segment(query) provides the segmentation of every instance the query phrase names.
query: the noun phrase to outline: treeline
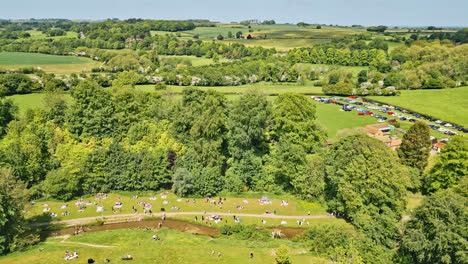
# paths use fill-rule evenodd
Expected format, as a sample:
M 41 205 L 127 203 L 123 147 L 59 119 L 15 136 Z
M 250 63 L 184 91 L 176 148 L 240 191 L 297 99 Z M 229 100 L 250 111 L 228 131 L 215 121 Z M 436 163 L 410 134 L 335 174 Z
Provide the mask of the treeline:
M 108 20 L 101 22 L 75 22 L 70 20 L 61 19 L 57 20 L 31 20 L 19 22 L 13 22 L 5 20 L 0 24 L 0 28 L 4 29 L 0 33 L 0 38 L 9 39 L 18 39 L 22 37 L 31 37 L 24 34 L 25 31 L 34 30 L 40 31 L 46 34 L 51 32 L 56 34 L 48 34 L 48 36 L 63 36 L 68 31 L 79 33 L 83 32 L 85 37 L 91 39 L 97 39 L 107 41 L 124 40 L 130 38 L 143 38 L 151 36 L 151 31 L 163 31 L 174 32 L 195 29 L 195 24 L 189 21 L 157 20 L 131 19 L 123 21 Z
M 303 48 L 291 50 L 287 57 L 289 62 L 294 63 L 304 63 L 323 64 L 349 66 L 372 66 L 384 72 L 388 70 L 388 57 L 385 51 L 380 49 L 368 49 L 360 50 L 356 49 L 352 50 L 347 48 L 342 49 L 328 48 L 325 50 L 319 47 L 313 48 Z
M 377 52 L 377 56 L 369 64 L 369 70 L 361 70 L 356 77 L 350 69 L 334 69 L 328 72 L 327 77 L 315 82 L 319 86 L 323 86 L 324 93 L 338 95 L 398 95 L 398 90 L 407 89 L 438 89 L 464 86 L 468 84 L 468 71 L 465 64 L 468 57 L 468 45 L 456 46 L 449 42 L 441 42 L 437 40 L 429 42 L 418 40 L 410 46 L 403 45 L 395 48 L 387 55 L 383 51 Z M 350 52 L 345 49 L 340 52 L 338 62 L 346 62 L 354 58 L 358 59 L 358 51 L 353 51 L 354 56 L 349 56 Z M 297 51 L 289 57 L 294 61 L 302 61 L 301 51 Z M 303 58 L 309 59 L 316 56 L 304 52 Z M 322 57 L 328 64 L 332 61 Z M 324 54 L 319 50 L 313 54 Z
M 101 40 L 81 39 L 65 38 L 53 40 L 46 40 L 24 39 L 14 41 L 10 40 L 0 40 L 0 50 L 11 52 L 33 52 L 58 55 L 69 55 L 77 52 L 76 48 L 103 49 L 121 49 L 128 47 L 132 50 L 150 50 L 155 52 L 160 55 L 191 55 L 199 57 L 206 57 L 210 58 L 215 54 L 228 58 L 236 59 L 240 58 L 249 57 L 263 58 L 276 53 L 276 49 L 268 49 L 260 47 L 247 47 L 242 44 L 235 43 L 230 45 L 217 42 L 204 42 L 200 40 L 193 41 L 193 40 L 182 41 L 173 36 L 167 36 L 159 35 L 131 43 L 127 43 L 123 40 L 114 42 Z M 104 50 L 99 53 L 104 53 Z
M 376 32 L 382 32 L 382 33 L 389 27 L 385 26 L 370 26 L 372 27 L 367 27 L 366 29 L 367 31 Z
M 211 91 L 205 92 L 192 88 L 184 89 L 182 101 L 173 102 L 168 98 L 162 98 L 150 93 L 137 92 L 119 85 L 106 90 L 92 82 L 86 81 L 71 89 L 73 101 L 69 108 L 61 96 L 49 96 L 46 110 L 38 109 L 27 114 L 28 118 L 11 122 L 8 126 L 9 133 L 3 138 L 0 148 L 2 167 L 11 169 L 15 178 L 24 182 L 39 196 L 43 192 L 52 197 L 66 199 L 83 194 L 103 191 L 120 190 L 160 189 L 175 186 L 176 192 L 188 195 L 214 195 L 224 189 L 240 191 L 246 188 L 254 190 L 292 190 L 296 184 L 293 179 L 302 175 L 298 162 L 290 163 L 289 154 L 297 155 L 306 169 L 306 155 L 320 152 L 325 138 L 324 133 L 315 122 L 315 108 L 310 100 L 300 95 L 291 94 L 280 96 L 273 105 L 262 95 L 255 93 L 246 95 L 232 106 L 228 105 L 224 95 Z M 300 105 L 301 109 L 291 108 L 291 104 Z M 21 138 L 35 139 L 22 142 Z M 244 136 L 239 129 L 245 129 Z
M 455 33 L 445 32 L 435 32 L 430 35 L 427 39 L 432 40 L 438 39 L 440 40 L 444 40 L 446 39 L 456 43 L 468 43 L 468 28 L 465 28 L 460 30 Z
M 119 41 L 124 41 L 130 38 L 139 38 L 143 39 L 151 36 L 151 31 L 165 31 L 172 32 L 195 29 L 195 24 L 191 22 L 187 21 L 154 20 L 130 19 L 123 21 L 114 21 L 110 20 L 103 22 L 84 25 L 75 29 L 75 32 L 82 32 L 86 38 L 95 39 L 114 42 Z

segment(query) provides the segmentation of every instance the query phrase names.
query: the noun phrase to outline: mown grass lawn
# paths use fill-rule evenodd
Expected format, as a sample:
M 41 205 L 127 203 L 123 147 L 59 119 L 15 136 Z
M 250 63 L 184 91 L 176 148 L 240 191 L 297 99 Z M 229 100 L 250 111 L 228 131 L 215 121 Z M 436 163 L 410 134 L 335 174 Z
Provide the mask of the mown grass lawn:
M 289 246 L 292 263 L 330 263 L 326 259 L 315 257 L 309 253 L 303 244 L 284 239 L 250 240 L 243 240 L 232 238 L 213 238 L 206 236 L 188 234 L 163 228 L 156 232 L 161 240 L 153 241 L 152 236 L 156 231 L 126 229 L 88 233 L 67 239 L 66 242 L 75 242 L 116 247 L 98 247 L 69 243 L 62 243 L 57 239 L 48 239 L 45 243 L 41 243 L 24 252 L 18 252 L 0 258 L 0 263 L 16 264 L 25 263 L 49 264 L 60 263 L 86 263 L 88 258 L 92 258 L 98 263 L 103 263 L 106 258 L 112 263 L 178 263 L 275 263 L 275 249 L 284 244 Z M 63 260 L 65 251 L 78 253 L 79 258 L 67 261 Z M 124 261 L 120 259 L 127 254 L 133 256 L 133 261 Z M 249 258 L 250 252 L 254 253 L 254 259 Z M 216 256 L 221 252 L 221 257 Z
M 432 90 L 402 90 L 400 96 L 388 96 L 390 97 L 379 96 L 369 97 L 369 99 L 402 107 L 414 111 L 432 116 L 435 118 L 468 127 L 468 86 L 464 86 L 466 87 Z

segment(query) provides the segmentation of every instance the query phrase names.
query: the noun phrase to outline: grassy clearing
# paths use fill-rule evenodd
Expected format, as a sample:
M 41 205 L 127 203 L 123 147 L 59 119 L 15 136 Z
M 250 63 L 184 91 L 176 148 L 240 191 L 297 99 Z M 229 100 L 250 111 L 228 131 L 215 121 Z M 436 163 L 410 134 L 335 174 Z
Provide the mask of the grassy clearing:
M 442 120 L 455 123 L 467 127 L 468 125 L 468 108 L 466 107 L 468 104 L 468 87 L 460 87 L 460 88 L 429 90 L 402 90 L 400 96 L 388 97 L 369 97 L 370 99 L 402 107 L 410 110 L 429 115 Z
M 56 239 L 49 239 L 44 243 L 39 244 L 24 252 L 18 252 L 0 258 L 0 263 L 14 264 L 19 263 L 36 263 L 40 264 L 59 263 L 66 263 L 63 258 L 65 251 L 78 253 L 80 258 L 67 261 L 71 263 L 84 263 L 88 258 L 92 258 L 98 263 L 103 263 L 105 258 L 110 259 L 110 263 L 127 263 L 120 258 L 128 254 L 133 256 L 135 263 L 195 263 L 251 263 L 275 263 L 274 256 L 274 250 L 282 244 L 289 245 L 291 252 L 291 261 L 298 264 L 309 263 L 330 263 L 325 259 L 314 257 L 309 254 L 303 244 L 283 239 L 269 239 L 265 241 L 253 240 L 242 240 L 230 238 L 212 238 L 205 236 L 200 236 L 184 233 L 163 228 L 157 232 L 161 240 L 153 241 L 152 236 L 156 231 L 130 230 L 118 230 L 89 233 L 67 239 L 66 242 L 73 242 L 112 246 L 117 246 L 110 248 L 100 248 L 77 244 L 61 243 Z M 249 252 L 254 252 L 254 259 L 249 258 Z M 217 258 L 217 252 L 221 252 L 221 257 Z
M 228 213 L 263 214 L 267 210 L 274 212 L 276 209 L 277 215 L 305 215 L 309 211 L 314 215 L 325 215 L 327 209 L 318 204 L 305 208 L 302 206 L 298 206 L 298 202 L 289 196 L 280 196 L 275 199 L 271 198 L 271 204 L 262 204 L 257 201 L 264 195 L 258 193 L 255 198 L 233 198 L 229 197 L 221 206 L 212 204 L 200 198 L 195 199 L 197 203 L 186 203 L 187 198 L 180 198 L 170 193 L 164 198 L 156 192 L 143 194 L 137 199 L 132 198 L 137 192 L 131 194 L 127 193 L 118 194 L 114 193 L 108 195 L 106 199 L 97 199 L 94 197 L 83 197 L 85 203 L 89 202 L 85 209 L 80 210 L 80 206 L 75 205 L 76 200 L 67 202 L 59 201 L 39 201 L 34 205 L 26 205 L 26 217 L 35 222 L 42 222 L 64 220 L 89 217 L 99 217 L 109 215 L 128 214 L 133 213 L 132 206 L 137 207 L 139 213 L 143 213 L 143 208 L 136 204 L 141 201 L 145 201 L 152 204 L 152 211 L 155 213 L 160 212 L 160 208 L 165 208 L 167 212 L 201 212 L 205 211 L 208 213 L 213 212 Z M 123 203 L 120 213 L 113 214 L 112 208 L 117 200 Z M 102 212 L 96 212 L 97 205 L 102 205 L 106 211 Z M 286 206 L 281 206 L 281 200 L 285 199 L 290 203 Z M 47 215 L 51 213 L 57 213 L 57 217 L 51 218 Z M 64 216 L 60 215 L 67 210 L 70 214 Z M 239 210 L 235 207 L 244 205 L 244 209 Z M 174 206 L 180 208 L 180 210 L 170 210 Z M 69 205 L 65 208 L 61 210 L 61 205 Z M 149 197 L 155 197 L 157 200 L 150 200 Z M 45 208 L 50 208 L 50 211 L 44 211 Z M 163 201 L 169 202 L 165 205 Z M 49 206 L 42 206 L 47 203 Z
M 46 95 L 47 94 L 41 93 L 33 93 L 31 94 L 14 95 L 7 97 L 12 99 L 14 103 L 18 106 L 20 115 L 26 112 L 27 109 L 41 108 L 45 107 L 43 102 Z M 64 96 L 65 100 L 70 101 L 71 101 L 71 96 L 67 94 L 62 95 Z

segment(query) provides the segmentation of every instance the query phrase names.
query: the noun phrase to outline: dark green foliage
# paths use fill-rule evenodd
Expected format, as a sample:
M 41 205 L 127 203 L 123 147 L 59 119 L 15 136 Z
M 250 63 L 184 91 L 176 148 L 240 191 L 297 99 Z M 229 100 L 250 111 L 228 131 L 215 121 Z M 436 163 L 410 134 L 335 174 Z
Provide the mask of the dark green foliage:
M 405 135 L 403 136 L 402 143 L 398 150 L 398 154 L 402 163 L 408 166 L 416 168 L 422 173 L 427 165 L 431 147 L 429 128 L 425 122 L 419 121 L 416 122 L 407 130 Z
M 275 141 L 288 140 L 292 143 L 300 145 L 306 153 L 315 153 L 320 149 L 325 139 L 324 133 L 315 121 L 315 114 L 316 110 L 311 100 L 305 96 L 298 94 L 286 93 L 278 96 L 274 101 L 272 127 L 271 137 Z
M 403 254 L 410 256 L 414 263 L 468 263 L 468 236 L 466 229 L 468 222 L 468 216 L 467 211 L 468 201 L 466 193 L 467 186 L 465 182 L 463 193 L 458 193 L 452 190 L 446 190 L 425 198 L 421 206 L 412 213 L 411 218 L 405 225 L 400 250 Z
M 391 263 L 392 252 L 384 247 L 374 243 L 371 239 L 361 233 L 359 233 L 349 227 L 343 226 L 320 225 L 311 228 L 307 230 L 301 235 L 294 238 L 294 240 L 303 242 L 314 255 L 326 257 L 332 261 L 342 263 Z
M 0 74 L 0 96 L 10 95 L 15 94 L 26 94 L 40 89 L 41 88 L 40 84 L 35 81 L 31 80 L 27 75 L 20 73 L 8 73 L 6 74 Z
M 72 105 L 69 119 L 70 125 L 70 130 L 77 135 L 87 137 L 109 137 L 113 135 L 116 130 L 116 120 L 113 115 L 115 110 L 113 105 L 111 96 L 109 92 L 105 91 L 95 83 L 89 81 L 85 81 L 72 89 L 71 94 L 74 99 L 74 104 Z
M 10 173 L 10 170 L 3 169 L 0 173 L 0 255 L 2 255 L 13 251 L 22 249 L 27 246 L 38 242 L 37 236 L 26 234 L 26 224 L 24 220 L 23 211 L 26 200 L 26 187 L 22 182 L 16 181 Z
M 366 30 L 368 31 L 379 32 L 383 32 L 388 28 L 385 26 L 374 26 L 370 27 L 367 27 Z
M 365 70 L 361 70 L 358 74 L 358 82 L 359 84 L 365 82 L 369 81 L 368 80 L 367 71 Z
M 231 236 L 237 238 L 235 239 L 248 240 L 265 240 L 269 238 L 269 232 L 267 231 L 263 231 L 257 230 L 255 225 L 254 225 L 233 224 L 235 225 L 223 225 L 220 230 L 220 234 L 224 236 Z
M 271 116 L 271 106 L 264 96 L 256 92 L 251 92 L 241 97 L 239 100 L 235 101 L 228 116 L 227 125 L 228 131 L 227 135 L 228 147 L 231 158 L 231 167 L 226 173 L 227 183 L 226 187 L 233 191 L 240 191 L 245 187 L 254 189 L 258 180 L 264 177 L 262 158 L 268 151 L 268 145 L 267 126 L 269 125 Z
M 442 189 L 447 189 L 458 183 L 462 178 L 468 175 L 468 141 L 464 138 L 460 136 L 455 136 L 450 138 L 448 144 L 443 148 L 430 172 L 424 186 L 425 191 L 429 193 Z
M 392 247 L 394 241 L 398 238 L 397 227 L 398 221 L 405 209 L 406 203 L 406 189 L 410 184 L 408 172 L 399 162 L 398 157 L 385 145 L 381 141 L 362 135 L 352 135 L 341 140 L 329 148 L 326 158 L 326 170 L 325 174 L 326 184 L 326 194 L 329 210 L 349 219 L 353 224 L 375 241 L 388 247 Z
M 7 99 L 3 98 L 0 97 L 0 137 L 6 134 L 6 130 L 7 126 L 10 121 L 14 120 L 17 112 L 17 108 L 13 103 L 11 99 Z
M 100 149 L 94 152 L 91 152 L 86 163 L 86 172 L 91 176 L 85 179 L 84 185 L 87 192 L 95 192 L 115 190 L 156 190 L 169 187 L 171 179 L 171 174 L 167 167 L 169 163 L 167 159 L 167 153 L 163 150 L 156 151 L 152 153 L 147 150 L 142 150 L 141 152 L 129 151 L 124 150 L 120 144 L 114 141 L 107 149 Z
M 296 178 L 303 174 L 306 167 L 307 160 L 306 155 L 319 152 L 323 143 L 325 138 L 324 133 L 321 129 L 315 122 L 315 107 L 309 99 L 302 95 L 289 93 L 278 96 L 274 101 L 272 125 L 270 134 L 273 141 L 270 157 L 268 161 L 267 174 L 274 176 L 275 181 L 285 189 L 295 188 L 297 192 L 300 186 L 292 186 Z M 301 180 L 295 182 L 300 185 Z

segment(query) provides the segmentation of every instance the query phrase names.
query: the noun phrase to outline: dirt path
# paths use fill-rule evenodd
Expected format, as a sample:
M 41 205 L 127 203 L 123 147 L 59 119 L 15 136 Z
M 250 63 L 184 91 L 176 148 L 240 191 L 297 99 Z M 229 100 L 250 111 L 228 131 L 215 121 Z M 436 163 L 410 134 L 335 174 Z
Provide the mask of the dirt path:
M 118 246 L 113 246 L 99 245 L 86 243 L 76 242 L 72 242 L 64 241 L 70 237 L 71 236 L 67 235 L 62 238 L 64 239 L 59 242 L 43 242 L 46 243 L 59 243 L 74 244 L 87 246 L 91 247 L 100 248 L 115 248 Z
M 265 218 L 282 219 L 307 219 L 330 218 L 335 218 L 334 216 L 322 215 L 314 215 L 290 216 L 286 215 L 264 214 L 255 214 L 233 213 L 209 212 L 206 213 L 202 212 L 165 212 L 166 217 L 171 217 L 183 215 L 215 215 L 226 216 L 247 217 Z M 100 219 L 102 219 L 102 217 L 97 216 L 95 217 L 79 218 L 75 219 L 55 221 L 38 223 L 33 223 L 32 226 L 42 226 L 56 224 L 65 224 L 72 225 L 81 224 Z M 135 213 L 133 214 L 124 214 L 110 215 L 104 216 L 104 220 L 123 218 L 148 217 L 162 217 L 164 213 L 142 214 L 144 213 Z

